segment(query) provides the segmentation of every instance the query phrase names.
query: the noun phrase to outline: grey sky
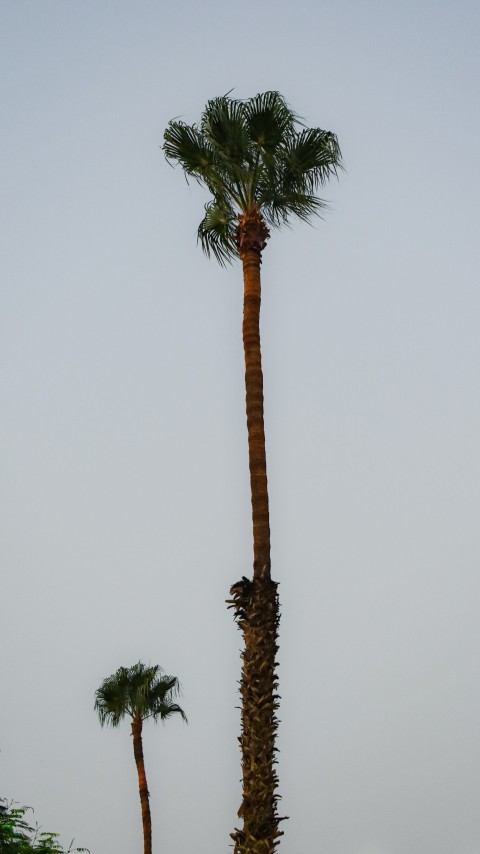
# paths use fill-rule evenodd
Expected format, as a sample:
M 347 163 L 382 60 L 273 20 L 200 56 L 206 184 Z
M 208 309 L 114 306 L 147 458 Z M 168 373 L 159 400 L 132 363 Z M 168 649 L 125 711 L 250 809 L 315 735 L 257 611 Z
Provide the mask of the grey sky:
M 179 854 L 227 851 L 240 799 L 237 695 L 240 637 L 224 604 L 230 584 L 251 571 L 252 559 L 241 336 L 242 285 L 239 265 L 224 271 L 202 256 L 194 237 L 206 197 L 165 164 L 160 148 L 164 126 L 174 115 L 195 122 L 206 100 L 234 88 L 239 98 L 278 88 L 309 124 L 337 132 L 348 171 L 324 192 L 332 206 L 324 221 L 273 235 L 264 254 L 262 326 L 274 578 L 282 583 L 280 786 L 287 822 L 282 851 L 346 854 L 480 854 L 479 515 L 480 451 L 478 236 L 479 39 L 480 7 L 477 2 L 303 2 L 223 3 L 2 0 L 0 38 L 2 137 L 1 285 L 2 513 L 0 794 L 34 806 L 39 822 L 99 854 L 130 854 L 141 847 L 140 813 L 129 728 L 102 732 L 93 711 L 93 692 L 105 676 L 140 659 L 180 676 L 189 723 L 146 728 L 145 749 L 153 812 L 155 851 Z

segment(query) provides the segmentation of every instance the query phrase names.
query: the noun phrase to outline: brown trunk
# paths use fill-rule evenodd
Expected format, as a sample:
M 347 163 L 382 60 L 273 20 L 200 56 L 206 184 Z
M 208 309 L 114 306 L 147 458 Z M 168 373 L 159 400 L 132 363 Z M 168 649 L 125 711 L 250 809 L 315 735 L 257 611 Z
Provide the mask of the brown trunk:
M 242 754 L 243 794 L 239 815 L 243 818 L 243 829 L 236 829 L 231 835 L 234 841 L 234 854 L 273 854 L 282 834 L 278 827 L 280 819 L 276 807 L 279 796 L 275 794 L 278 778 L 275 770 L 276 758 L 275 738 L 278 725 L 276 710 L 278 706 L 276 661 L 279 608 L 276 583 L 270 579 L 270 534 L 263 405 L 263 382 L 259 328 L 261 293 L 260 276 L 261 254 L 269 233 L 259 213 L 255 211 L 240 219 L 237 236 L 244 277 L 244 306 L 243 337 L 245 357 L 246 402 L 254 550 L 253 581 L 244 578 L 231 588 L 230 606 L 244 636 L 245 648 L 242 654 L 242 674 L 240 690 L 242 700 L 240 745 Z
M 144 842 L 144 854 L 152 854 L 152 836 L 151 817 L 149 805 L 149 795 L 145 770 L 142 741 L 142 719 L 139 717 L 135 717 L 131 726 L 133 739 L 134 753 L 138 776 L 140 797 L 142 814 L 142 819 Z
M 261 255 L 257 248 L 249 248 L 241 252 L 244 280 L 244 305 L 243 336 L 245 361 L 246 409 L 248 438 L 253 530 L 254 564 L 254 578 L 270 577 L 270 534 L 264 424 L 264 403 L 259 326 L 261 295 L 260 273 Z

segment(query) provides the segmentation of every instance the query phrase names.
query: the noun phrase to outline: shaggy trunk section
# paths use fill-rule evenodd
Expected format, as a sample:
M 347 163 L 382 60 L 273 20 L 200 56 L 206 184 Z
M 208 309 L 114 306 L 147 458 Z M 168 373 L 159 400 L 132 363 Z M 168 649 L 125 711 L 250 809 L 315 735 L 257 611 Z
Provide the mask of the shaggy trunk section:
M 230 589 L 232 598 L 228 602 L 244 638 L 240 692 L 242 698 L 240 743 L 242 756 L 243 798 L 238 814 L 243 820 L 243 829 L 235 829 L 231 836 L 234 841 L 234 854 L 273 854 L 281 836 L 277 811 L 277 784 L 275 739 L 278 726 L 276 711 L 278 707 L 276 660 L 279 619 L 279 603 L 276 583 L 270 579 L 270 534 L 263 405 L 263 377 L 261 359 L 259 322 L 261 297 L 260 273 L 261 253 L 270 234 L 259 212 L 255 210 L 240 217 L 237 233 L 237 243 L 243 266 L 244 282 L 244 304 L 243 337 L 245 358 L 246 405 L 252 509 L 254 563 L 253 581 L 244 577 Z
M 239 739 L 242 755 L 243 787 L 243 801 L 238 813 L 243 820 L 243 829 L 235 829 L 232 835 L 235 854 L 273 854 L 283 832 L 278 829 L 280 819 L 277 813 L 277 794 L 276 751 L 275 742 L 278 725 L 277 711 L 279 697 L 277 693 L 276 659 L 279 618 L 279 602 L 277 592 L 277 584 L 268 578 L 250 580 L 244 577 L 240 582 L 232 586 L 229 607 L 234 608 L 234 616 L 244 636 L 245 648 L 241 655 L 243 664 L 240 691 L 242 701 L 241 714 L 241 735 Z

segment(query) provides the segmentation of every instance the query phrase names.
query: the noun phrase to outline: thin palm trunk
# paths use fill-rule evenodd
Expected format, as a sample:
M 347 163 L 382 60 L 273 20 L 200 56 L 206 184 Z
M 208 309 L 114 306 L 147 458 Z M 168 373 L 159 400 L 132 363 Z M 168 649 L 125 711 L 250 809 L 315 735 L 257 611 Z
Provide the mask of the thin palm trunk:
M 248 248 L 242 255 L 244 282 L 244 305 L 243 336 L 245 363 L 246 406 L 252 509 L 254 560 L 254 579 L 270 577 L 270 534 L 264 423 L 264 403 L 259 324 L 260 320 L 261 288 L 260 272 L 261 254 L 256 248 Z
M 243 795 L 239 814 L 243 819 L 243 827 L 232 834 L 235 843 L 234 854 L 273 854 L 282 832 L 278 828 L 280 819 L 277 814 L 277 786 L 275 738 L 278 724 L 276 713 L 278 706 L 276 664 L 279 606 L 276 583 L 270 579 L 270 534 L 264 425 L 263 388 L 259 326 L 261 295 L 260 267 L 262 250 L 268 237 L 268 231 L 260 215 L 256 211 L 241 221 L 238 232 L 238 242 L 244 277 L 244 309 L 243 334 L 245 361 L 246 402 L 254 550 L 254 570 L 252 582 L 246 578 L 232 587 L 230 604 L 244 637 L 245 648 L 242 654 L 242 673 L 240 688 L 242 700 L 240 745 L 242 753 Z
M 131 726 L 133 739 L 134 755 L 137 769 L 139 785 L 139 791 L 141 806 L 144 843 L 144 854 L 152 854 L 152 834 L 151 817 L 149 803 L 149 796 L 145 768 L 143 753 L 142 736 L 142 728 L 143 722 L 141 717 L 135 717 L 132 722 Z

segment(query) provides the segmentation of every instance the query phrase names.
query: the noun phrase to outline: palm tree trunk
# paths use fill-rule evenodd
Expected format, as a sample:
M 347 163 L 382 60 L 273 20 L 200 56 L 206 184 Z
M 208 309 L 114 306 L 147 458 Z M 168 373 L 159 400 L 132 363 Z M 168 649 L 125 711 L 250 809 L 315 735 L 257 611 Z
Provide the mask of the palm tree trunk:
M 272 581 L 270 573 L 270 534 L 263 405 L 263 382 L 259 328 L 261 293 L 260 273 L 261 253 L 269 233 L 257 211 L 240 221 L 238 232 L 238 242 L 244 277 L 244 309 L 243 334 L 245 361 L 246 402 L 254 550 L 253 580 L 244 579 L 231 587 L 229 604 L 234 610 L 234 616 L 243 634 L 245 647 L 242 653 L 242 672 L 240 691 L 242 699 L 240 744 L 242 754 L 243 796 L 239 814 L 243 819 L 243 829 L 236 829 L 231 835 L 234 841 L 234 854 L 273 854 L 282 834 L 278 827 L 280 819 L 277 813 L 277 785 L 275 740 L 278 723 L 276 712 L 278 705 L 276 666 L 277 639 L 279 620 L 279 603 L 276 583 Z
M 142 736 L 142 721 L 141 717 L 135 717 L 131 725 L 133 740 L 135 762 L 137 768 L 142 815 L 142 819 L 144 842 L 144 854 L 152 854 L 152 834 L 151 817 L 149 803 L 149 795 L 147 783 L 143 753 Z
M 254 578 L 270 577 L 270 533 L 264 423 L 264 403 L 259 324 L 260 320 L 261 288 L 260 273 L 261 255 L 258 249 L 250 248 L 242 252 L 244 283 L 244 305 L 243 336 L 245 363 L 246 406 L 253 528 L 254 566 Z
M 279 830 L 279 821 L 284 820 L 277 815 L 277 802 L 279 797 L 276 793 L 278 778 L 275 768 L 277 751 L 275 744 L 278 721 L 276 713 L 279 697 L 277 693 L 276 659 L 279 616 L 279 603 L 277 593 L 277 584 L 269 578 L 262 578 L 251 581 L 244 577 L 238 584 L 232 586 L 229 606 L 233 608 L 235 617 L 244 637 L 244 650 L 241 654 L 242 664 L 240 691 L 242 700 L 241 713 L 241 734 L 239 741 L 241 749 L 243 786 L 242 801 L 238 815 L 243 818 L 243 829 L 236 829 L 231 835 L 234 842 L 234 854 L 273 854 L 283 832 Z

